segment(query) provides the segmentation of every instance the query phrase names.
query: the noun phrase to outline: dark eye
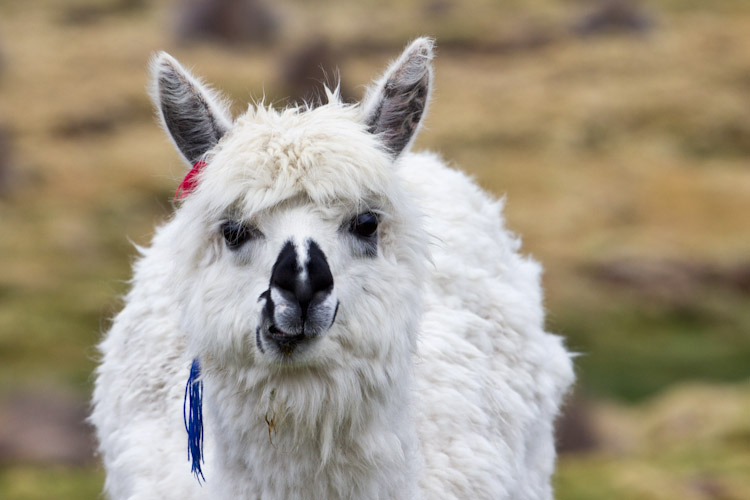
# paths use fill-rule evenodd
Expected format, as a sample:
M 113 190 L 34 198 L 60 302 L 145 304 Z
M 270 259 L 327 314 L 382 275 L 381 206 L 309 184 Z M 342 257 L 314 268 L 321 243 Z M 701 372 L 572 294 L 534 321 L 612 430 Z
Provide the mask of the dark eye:
M 258 237 L 260 233 L 257 229 L 249 227 L 241 222 L 235 221 L 228 221 L 222 224 L 221 229 L 222 234 L 226 242 L 228 248 L 235 250 L 242 246 L 247 241 Z
M 361 238 L 368 238 L 373 236 L 377 230 L 379 221 L 377 215 L 372 212 L 364 212 L 353 218 L 350 224 L 350 232 Z

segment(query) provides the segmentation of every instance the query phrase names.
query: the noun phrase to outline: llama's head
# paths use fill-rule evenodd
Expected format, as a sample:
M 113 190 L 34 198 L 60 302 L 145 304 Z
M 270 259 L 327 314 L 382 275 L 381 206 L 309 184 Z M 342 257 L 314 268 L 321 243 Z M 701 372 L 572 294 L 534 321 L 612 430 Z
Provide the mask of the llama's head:
M 340 103 L 335 92 L 328 92 L 328 104 L 277 111 L 263 105 L 254 106 L 234 121 L 223 101 L 166 54 L 157 55 L 152 64 L 154 97 L 164 125 L 187 164 L 206 163 L 196 176 L 197 184 L 182 196 L 172 226 L 170 256 L 175 265 L 175 280 L 182 307 L 182 326 L 189 338 L 191 354 L 200 356 L 208 365 L 254 367 L 279 373 L 306 367 L 356 366 L 358 359 L 376 360 L 412 350 L 420 308 L 421 278 L 427 251 L 418 213 L 399 180 L 398 165 L 413 139 L 427 105 L 431 83 L 432 40 L 418 39 L 396 60 L 358 106 Z

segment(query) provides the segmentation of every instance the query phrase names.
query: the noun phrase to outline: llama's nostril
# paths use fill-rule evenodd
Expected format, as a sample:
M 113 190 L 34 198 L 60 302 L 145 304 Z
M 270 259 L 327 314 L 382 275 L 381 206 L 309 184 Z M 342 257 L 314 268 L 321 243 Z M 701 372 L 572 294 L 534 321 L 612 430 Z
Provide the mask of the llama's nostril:
M 315 241 L 309 239 L 307 267 L 307 273 L 312 293 L 316 294 L 320 292 L 328 292 L 334 287 L 334 280 L 330 268 L 325 255 Z
M 272 270 L 271 279 L 271 285 L 282 291 L 293 294 L 296 292 L 299 270 L 295 248 L 291 241 L 287 241 L 278 256 Z

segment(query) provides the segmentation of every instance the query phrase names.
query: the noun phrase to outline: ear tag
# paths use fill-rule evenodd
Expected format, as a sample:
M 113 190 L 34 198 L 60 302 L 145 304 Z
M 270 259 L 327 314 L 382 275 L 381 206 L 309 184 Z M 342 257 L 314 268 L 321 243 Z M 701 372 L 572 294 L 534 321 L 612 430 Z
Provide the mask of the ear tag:
M 195 358 L 192 363 L 189 378 L 187 382 L 183 406 L 183 416 L 188 437 L 188 460 L 191 461 L 191 471 L 195 476 L 199 483 L 206 480 L 201 469 L 201 462 L 204 462 L 203 457 L 203 419 L 202 410 L 203 382 L 200 380 L 201 370 L 198 358 Z
M 177 189 L 173 200 L 182 199 L 196 188 L 198 184 L 198 175 L 206 165 L 206 161 L 200 160 L 193 164 L 192 168 L 185 177 Z

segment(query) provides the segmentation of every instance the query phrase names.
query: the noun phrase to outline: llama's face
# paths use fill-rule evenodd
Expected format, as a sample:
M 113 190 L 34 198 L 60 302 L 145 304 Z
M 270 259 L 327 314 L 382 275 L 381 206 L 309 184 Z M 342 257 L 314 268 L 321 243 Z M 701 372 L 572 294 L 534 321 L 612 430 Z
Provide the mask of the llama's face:
M 174 256 L 181 268 L 183 323 L 193 351 L 209 365 L 240 364 L 250 366 L 284 367 L 352 364 L 352 358 L 377 358 L 412 348 L 419 309 L 420 280 L 426 245 L 415 211 L 398 182 L 395 163 L 412 138 L 426 103 L 429 80 L 430 41 L 422 41 L 395 64 L 363 106 L 346 106 L 336 102 L 310 110 L 275 111 L 263 107 L 253 108 L 233 123 L 224 116 L 215 97 L 166 57 L 155 64 L 162 117 L 182 154 L 191 162 L 204 158 L 207 164 L 199 175 L 197 188 L 187 195 L 174 217 L 181 236 Z
M 196 190 L 188 195 L 176 217 L 191 236 L 183 241 L 187 267 L 191 272 L 185 292 L 185 326 L 198 353 L 228 360 L 290 366 L 348 362 L 352 356 L 378 356 L 388 349 L 407 348 L 414 340 L 407 328 L 412 328 L 418 302 L 416 296 L 425 243 L 419 228 L 419 221 L 398 182 L 390 155 L 365 127 L 356 109 L 334 104 L 307 111 L 279 113 L 269 110 L 253 110 L 239 120 L 208 157 Z
M 179 222 L 188 225 L 198 238 L 185 239 L 187 254 L 194 263 L 194 275 L 186 296 L 186 326 L 202 352 L 211 351 L 222 358 L 239 354 L 265 363 L 308 364 L 341 356 L 356 342 L 351 332 L 354 325 L 361 330 L 371 330 L 374 325 L 363 324 L 371 319 L 382 322 L 388 315 L 387 306 L 393 293 L 386 284 L 409 278 L 400 275 L 405 262 L 401 247 L 416 236 L 404 231 L 406 219 L 413 218 L 409 205 L 403 201 L 388 155 L 358 121 L 355 111 L 336 104 L 305 112 L 280 114 L 268 109 L 242 116 L 210 156 L 196 190 L 189 195 L 178 212 Z

